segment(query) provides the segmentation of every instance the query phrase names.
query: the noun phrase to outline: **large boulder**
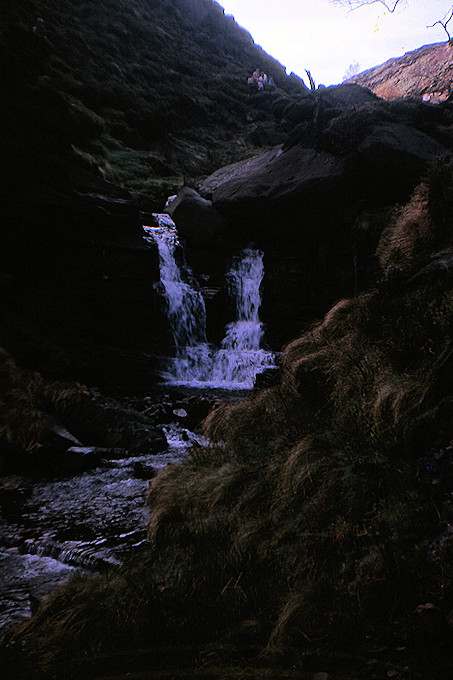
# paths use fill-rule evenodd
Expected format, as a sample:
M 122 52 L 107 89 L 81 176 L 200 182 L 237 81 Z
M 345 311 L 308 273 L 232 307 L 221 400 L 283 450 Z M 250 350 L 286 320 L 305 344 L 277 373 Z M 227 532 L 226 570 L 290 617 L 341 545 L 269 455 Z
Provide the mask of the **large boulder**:
M 406 200 L 433 160 L 451 152 L 438 141 L 435 127 L 425 115 L 422 106 L 402 104 L 400 109 L 391 108 L 385 103 L 378 102 L 373 94 L 360 88 L 348 87 L 318 96 L 311 121 L 301 123 L 300 140 L 288 145 L 274 147 L 266 152 L 219 170 L 205 180 L 200 187 L 201 196 L 212 199 L 213 206 L 228 219 L 230 243 L 237 248 L 253 243 L 264 251 L 265 275 L 263 290 L 262 319 L 269 324 L 271 342 L 276 344 L 300 331 L 305 322 L 322 313 L 340 297 L 351 296 L 359 289 L 371 284 L 377 273 L 375 254 L 378 233 L 358 234 L 354 225 L 361 210 L 378 209 Z M 322 116 L 326 110 L 333 111 L 336 106 L 339 114 L 332 118 Z
M 448 153 L 446 148 L 430 136 L 409 126 L 395 123 L 386 123 L 374 127 L 370 133 L 359 145 L 358 152 L 362 163 L 362 167 L 366 167 L 368 175 L 376 178 L 385 177 L 385 182 L 392 185 L 403 183 L 411 187 L 416 183 L 429 164 L 439 157 Z
M 189 187 L 183 187 L 174 200 L 169 203 L 165 209 L 177 226 L 179 237 L 185 242 L 186 254 L 195 273 L 199 274 L 210 273 L 224 273 L 229 249 L 227 220 L 213 205 L 211 201 L 201 197 L 196 190 Z
M 183 187 L 174 200 L 169 203 L 165 210 L 177 225 L 179 235 L 191 246 L 206 249 L 212 249 L 218 247 L 224 241 L 227 229 L 226 219 L 213 207 L 212 202 L 201 197 L 196 190 L 189 187 Z
M 243 167 L 237 167 L 228 180 L 217 187 L 213 195 L 213 201 L 220 211 L 225 210 L 231 205 L 240 204 L 242 209 L 249 204 L 265 201 L 277 201 L 286 200 L 296 195 L 301 199 L 316 190 L 321 184 L 328 189 L 329 185 L 336 182 L 345 175 L 346 170 L 345 159 L 334 156 L 325 151 L 308 148 L 299 145 L 284 152 L 280 147 L 276 147 L 272 152 L 259 156 L 256 163 L 246 161 Z

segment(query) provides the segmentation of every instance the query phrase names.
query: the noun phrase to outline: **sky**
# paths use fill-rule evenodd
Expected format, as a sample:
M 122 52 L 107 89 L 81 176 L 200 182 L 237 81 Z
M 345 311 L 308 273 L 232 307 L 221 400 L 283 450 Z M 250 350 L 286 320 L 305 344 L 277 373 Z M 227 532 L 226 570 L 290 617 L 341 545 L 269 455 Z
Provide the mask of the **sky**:
M 447 36 L 443 28 L 438 25 L 433 28 L 426 27 L 447 15 L 453 4 L 453 0 L 401 0 L 394 13 L 387 12 L 381 3 L 376 3 L 353 10 L 333 4 L 328 0 L 217 0 L 228 15 L 233 15 L 237 22 L 251 33 L 255 43 L 285 66 L 288 74 L 292 71 L 304 79 L 308 86 L 305 68 L 310 71 L 317 85 L 321 84 L 328 85 L 340 83 L 349 67 L 357 62 L 360 72 L 426 44 L 445 41 Z M 447 26 L 453 37 L 453 20 Z

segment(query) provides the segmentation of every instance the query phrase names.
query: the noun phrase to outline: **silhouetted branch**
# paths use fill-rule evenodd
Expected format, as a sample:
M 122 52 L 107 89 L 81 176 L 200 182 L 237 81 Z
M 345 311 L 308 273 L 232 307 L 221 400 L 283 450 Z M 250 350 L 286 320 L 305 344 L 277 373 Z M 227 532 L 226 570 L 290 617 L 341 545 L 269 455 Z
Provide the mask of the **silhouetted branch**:
M 452 6 L 449 16 L 447 15 L 441 20 L 434 22 L 435 23 L 426 27 L 428 28 L 432 28 L 438 24 L 440 24 L 444 29 L 447 34 L 448 38 L 448 41 L 451 45 L 453 40 L 447 28 L 448 23 L 452 20 L 453 16 L 453 8 Z M 445 18 L 448 16 L 448 19 Z
M 316 88 L 314 80 L 309 70 L 305 69 L 305 71 L 308 77 L 310 85 L 310 89 L 313 90 L 317 89 Z
M 386 8 L 388 12 L 393 13 L 398 5 L 403 3 L 406 1 L 404 0 L 342 0 L 330 0 L 331 4 L 336 4 L 350 7 L 351 11 L 356 9 L 365 5 L 370 5 L 378 3 L 382 5 Z

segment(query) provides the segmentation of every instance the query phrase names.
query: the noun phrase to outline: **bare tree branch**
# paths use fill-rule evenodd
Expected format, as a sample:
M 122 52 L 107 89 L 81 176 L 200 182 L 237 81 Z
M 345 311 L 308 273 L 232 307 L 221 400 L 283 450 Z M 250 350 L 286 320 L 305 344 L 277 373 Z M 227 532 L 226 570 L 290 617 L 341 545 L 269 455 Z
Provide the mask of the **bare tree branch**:
M 316 89 L 315 82 L 309 70 L 305 69 L 305 71 L 308 77 L 310 85 L 310 89 L 313 91 Z
M 336 4 L 344 6 L 349 6 L 351 9 L 351 11 L 359 8 L 365 5 L 370 5 L 378 3 L 382 5 L 386 8 L 388 12 L 393 13 L 398 5 L 405 3 L 406 0 L 330 0 L 331 4 Z
M 453 40 L 447 28 L 448 23 L 453 19 L 453 6 L 452 8 L 449 15 L 448 14 L 448 12 L 442 20 L 435 21 L 434 24 L 427 26 L 427 28 L 432 28 L 438 24 L 440 24 L 444 29 L 447 34 L 449 43 L 452 44 Z

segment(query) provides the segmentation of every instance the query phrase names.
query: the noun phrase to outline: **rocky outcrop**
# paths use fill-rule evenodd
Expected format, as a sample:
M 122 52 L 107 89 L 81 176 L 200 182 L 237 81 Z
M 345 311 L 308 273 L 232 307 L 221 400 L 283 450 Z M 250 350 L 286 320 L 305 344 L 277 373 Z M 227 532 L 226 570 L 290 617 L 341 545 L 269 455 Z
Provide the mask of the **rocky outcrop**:
M 228 219 L 231 243 L 237 248 L 253 243 L 265 251 L 265 272 L 262 318 L 270 325 L 270 336 L 274 341 L 299 330 L 308 319 L 323 312 L 340 297 L 353 295 L 357 290 L 370 284 L 376 275 L 375 253 L 378 234 L 359 234 L 354 226 L 361 211 L 404 201 L 436 158 L 451 154 L 453 112 L 447 103 L 439 110 L 437 120 L 433 120 L 430 108 L 425 105 L 388 104 L 354 86 L 317 93 L 312 111 L 312 119 L 303 122 L 292 142 L 219 170 L 202 183 L 199 193 L 212 200 L 213 206 Z M 447 145 L 440 143 L 439 127 L 446 131 L 442 139 Z
M 184 186 L 175 199 L 170 202 L 165 210 L 177 225 L 179 238 L 184 241 L 186 254 L 194 273 L 215 272 L 224 273 L 228 258 L 228 251 L 229 231 L 226 218 L 213 206 L 212 201 L 202 198 L 194 189 Z
M 389 100 L 404 98 L 415 98 L 426 102 L 439 103 L 446 100 L 452 92 L 453 66 L 453 46 L 445 42 L 426 45 L 397 58 L 393 58 L 382 64 L 367 70 L 348 80 L 347 83 L 355 83 L 369 89 L 380 97 Z

